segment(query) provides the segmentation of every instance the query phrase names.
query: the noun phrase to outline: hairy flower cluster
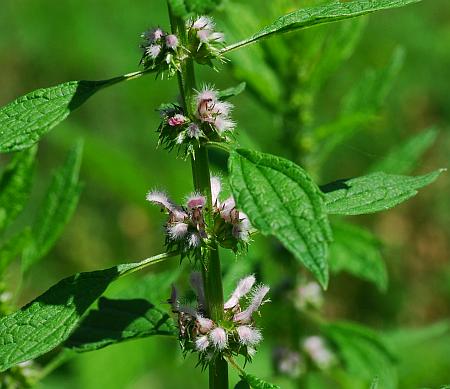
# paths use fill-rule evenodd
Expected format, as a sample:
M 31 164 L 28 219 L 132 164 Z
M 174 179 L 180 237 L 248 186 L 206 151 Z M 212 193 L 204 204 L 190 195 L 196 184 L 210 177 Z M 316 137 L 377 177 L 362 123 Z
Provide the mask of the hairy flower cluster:
M 215 31 L 215 23 L 209 16 L 200 16 L 196 18 L 188 20 L 186 24 L 189 45 L 188 49 L 194 59 L 201 64 L 206 64 L 212 67 L 214 67 L 212 60 L 217 59 L 222 61 L 224 60 L 219 50 L 224 47 L 224 42 L 225 38 L 223 33 Z
M 324 301 L 323 296 L 322 290 L 320 286 L 317 282 L 312 281 L 302 285 L 298 286 L 294 292 L 293 298 L 295 306 L 300 310 L 311 309 L 318 309 L 322 307 Z
M 255 286 L 256 278 L 251 275 L 240 280 L 236 288 L 224 305 L 223 319 L 216 322 L 206 316 L 205 304 L 202 278 L 199 273 L 194 273 L 191 277 L 191 284 L 197 296 L 198 303 L 196 307 L 180 304 L 177 292 L 174 288 L 170 300 L 173 312 L 178 314 L 179 338 L 184 351 L 196 351 L 200 353 L 200 360 L 205 364 L 213 358 L 218 353 L 225 353 L 229 355 L 241 355 L 250 360 L 256 352 L 255 347 L 262 341 L 262 335 L 260 330 L 254 326 L 253 316 L 266 301 L 266 296 L 270 288 L 264 285 Z M 242 298 L 250 294 L 245 310 L 241 305 Z
M 208 240 L 214 240 L 224 247 L 233 249 L 235 252 L 246 247 L 249 238 L 250 224 L 246 215 L 236 209 L 233 197 L 230 197 L 220 204 L 219 196 L 221 189 L 221 183 L 219 177 L 211 177 L 211 187 L 213 208 L 212 212 L 214 224 L 210 227 L 206 225 L 204 215 L 206 208 L 206 198 L 198 193 L 193 193 L 186 198 L 185 206 L 175 204 L 163 191 L 150 191 L 145 198 L 152 203 L 159 206 L 168 213 L 169 217 L 165 226 L 166 234 L 166 244 L 169 249 L 178 249 L 182 255 L 192 255 L 196 258 L 201 258 L 201 247 L 207 244 Z
M 173 34 L 168 34 L 158 27 L 148 30 L 141 35 L 143 42 L 140 47 L 143 49 L 143 55 L 141 61 L 145 69 L 153 69 L 162 74 L 166 71 L 169 76 L 173 76 L 176 72 L 181 70 L 181 63 L 187 56 L 186 50 L 181 45 L 177 36 Z
M 179 106 L 175 104 L 161 106 L 159 110 L 161 115 L 162 120 L 158 128 L 159 136 L 159 143 L 164 145 L 167 149 L 171 150 L 176 146 L 183 151 L 185 156 L 194 152 L 195 148 L 199 146 L 201 142 L 214 141 L 228 141 L 236 125 L 234 121 L 230 117 L 233 106 L 229 101 L 221 101 L 219 92 L 212 87 L 208 86 L 204 86 L 201 90 L 196 92 L 194 99 L 193 113 L 191 117 Z

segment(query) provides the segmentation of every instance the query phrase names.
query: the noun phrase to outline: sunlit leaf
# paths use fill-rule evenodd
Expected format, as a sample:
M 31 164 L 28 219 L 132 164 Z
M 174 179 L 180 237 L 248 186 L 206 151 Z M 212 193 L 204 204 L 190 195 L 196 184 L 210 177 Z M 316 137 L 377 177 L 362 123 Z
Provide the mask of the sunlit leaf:
M 328 281 L 327 248 L 331 235 L 329 224 L 325 213 L 322 196 L 318 188 L 306 172 L 299 166 L 288 160 L 268 154 L 243 149 L 239 149 L 231 153 L 229 162 L 230 178 L 230 184 L 238 207 L 246 213 L 253 225 L 263 234 L 275 236 L 302 263 L 315 275 L 321 284 L 325 287 Z
M 0 152 L 8 152 L 21 150 L 32 146 L 45 134 L 62 121 L 74 110 L 82 105 L 87 99 L 100 90 L 106 87 L 141 76 L 144 72 L 137 72 L 107 80 L 99 81 L 72 81 L 48 88 L 39 89 L 17 99 L 0 109 Z
M 340 180 L 324 186 L 320 188 L 326 193 L 325 196 L 326 209 L 329 214 L 354 215 L 373 213 L 389 209 L 416 195 L 419 189 L 430 184 L 435 181 L 445 169 L 440 169 L 425 175 L 419 176 L 410 176 L 392 175 L 379 172 L 356 178 L 344 180 Z
M 97 298 L 101 296 L 111 282 L 120 277 L 175 255 L 177 253 L 167 253 L 136 263 L 121 264 L 104 270 L 76 274 L 61 281 L 37 298 L 18 311 L 0 319 L 0 372 L 21 362 L 35 358 L 53 349 L 67 339 L 78 325 L 85 312 Z
M 336 0 L 331 3 L 309 8 L 300 9 L 281 17 L 249 38 L 229 46 L 222 50 L 222 52 L 227 52 L 250 44 L 273 35 L 289 32 L 319 24 L 329 23 L 379 11 L 403 6 L 421 1 L 419 0 L 362 0 L 344 1 Z

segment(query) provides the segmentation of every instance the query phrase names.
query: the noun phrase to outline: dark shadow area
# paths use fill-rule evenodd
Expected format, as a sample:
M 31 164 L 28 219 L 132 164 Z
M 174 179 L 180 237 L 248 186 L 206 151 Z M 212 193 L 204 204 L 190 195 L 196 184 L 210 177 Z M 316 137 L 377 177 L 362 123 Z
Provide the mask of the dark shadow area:
M 78 328 L 71 336 L 66 343 L 65 346 L 80 352 L 102 348 L 108 345 L 130 339 L 150 336 L 155 335 L 174 335 L 176 332 L 176 325 L 168 314 L 144 299 L 119 299 L 115 300 L 102 297 L 99 301 L 97 309 L 91 310 Z
M 351 187 L 346 183 L 351 179 L 349 178 L 344 178 L 346 179 L 342 179 L 323 185 L 319 186 L 320 190 L 324 193 L 327 193 L 342 189 L 348 189 Z

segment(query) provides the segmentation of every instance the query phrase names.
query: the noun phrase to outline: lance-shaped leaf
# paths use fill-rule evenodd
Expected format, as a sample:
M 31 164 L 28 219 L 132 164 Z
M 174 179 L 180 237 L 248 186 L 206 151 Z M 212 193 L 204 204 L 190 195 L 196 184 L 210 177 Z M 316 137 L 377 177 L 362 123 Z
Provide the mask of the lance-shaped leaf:
M 102 295 L 110 283 L 120 277 L 161 261 L 177 254 L 172 252 L 159 255 L 137 263 L 122 264 L 103 270 L 76 274 L 61 281 L 52 287 L 46 292 L 16 312 L 0 319 L 0 372 L 21 362 L 38 357 L 56 347 L 67 339 L 79 323 L 83 315 L 93 302 Z
M 0 179 L 0 230 L 6 228 L 17 216 L 22 210 L 28 199 L 31 190 L 33 173 L 37 148 L 35 147 L 30 149 L 16 154 L 6 168 Z
M 376 284 L 380 291 L 385 291 L 387 286 L 387 271 L 380 252 L 380 242 L 368 231 L 358 226 L 343 222 L 335 222 L 332 224 L 333 230 L 333 241 L 330 246 L 329 262 L 330 270 L 334 273 L 345 271 L 350 273 L 356 276 Z
M 16 151 L 31 147 L 45 134 L 62 121 L 74 110 L 82 105 L 92 95 L 105 87 L 141 76 L 148 71 L 133 73 L 103 81 L 72 81 L 48 88 L 39 89 L 17 99 L 0 109 L 0 152 L 7 152 Z
M 299 166 L 288 160 L 268 154 L 242 149 L 231 152 L 229 163 L 231 189 L 239 209 L 243 210 L 248 216 L 253 225 L 265 235 L 274 235 L 301 262 L 314 274 L 322 285 L 326 287 L 328 281 L 327 250 L 328 242 L 331 238 L 331 233 L 320 190 L 305 171 Z
M 381 171 L 388 173 L 403 174 L 408 174 L 412 172 L 423 155 L 432 145 L 435 141 L 438 133 L 437 129 L 431 128 L 416 135 L 408 139 L 388 153 L 388 155 L 370 167 L 370 172 Z
M 368 384 L 377 376 L 379 380 L 380 387 L 388 389 L 395 389 L 397 386 L 397 376 L 393 365 L 394 363 L 393 357 L 390 351 L 380 335 L 368 328 L 353 323 L 343 322 L 337 322 L 324 325 L 322 329 L 327 336 L 336 345 L 338 354 L 348 372 L 356 377 L 365 380 Z
M 245 387 L 243 383 L 249 384 L 250 388 L 257 389 L 277 389 L 281 388 L 277 385 L 272 384 L 265 381 L 251 374 L 245 373 L 245 372 L 240 375 L 240 377 L 242 381 L 234 388 L 245 388 Z
M 64 228 L 72 216 L 76 208 L 81 191 L 81 186 L 78 179 L 82 156 L 82 144 L 78 143 L 70 152 L 63 166 L 57 170 L 50 185 L 45 197 L 44 202 L 40 208 L 36 219 L 32 227 L 32 231 L 30 243 L 24 251 L 22 262 L 24 272 L 28 270 L 34 263 L 48 253 L 48 252 L 63 232 Z
M 248 45 L 257 41 L 271 36 L 277 34 L 289 32 L 315 25 L 329 23 L 351 18 L 374 12 L 403 6 L 421 1 L 419 0 L 356 0 L 346 1 L 336 0 L 331 3 L 314 7 L 297 10 L 281 17 L 249 38 L 224 48 L 221 52 L 227 52 Z
M 326 185 L 320 188 L 325 192 L 325 199 L 326 209 L 329 214 L 354 215 L 367 214 L 387 210 L 416 195 L 419 189 L 434 182 L 445 169 L 441 169 L 425 175 L 419 176 L 412 176 L 392 175 L 379 172 L 356 178 L 337 181 Z
M 244 91 L 246 87 L 246 83 L 245 82 L 241 82 L 241 83 L 235 86 L 236 87 L 231 87 L 221 91 L 220 92 L 219 90 L 218 97 L 223 100 L 227 100 L 232 97 L 236 96 L 240 94 Z
M 81 352 L 91 351 L 124 341 L 156 335 L 176 335 L 177 327 L 167 312 L 169 311 L 169 306 L 166 301 L 169 295 L 171 286 L 181 274 L 181 266 L 176 269 L 155 274 L 150 274 L 129 285 L 122 291 L 113 295 L 113 299 L 100 298 L 97 309 L 92 309 L 83 320 L 80 325 L 67 341 L 65 347 Z

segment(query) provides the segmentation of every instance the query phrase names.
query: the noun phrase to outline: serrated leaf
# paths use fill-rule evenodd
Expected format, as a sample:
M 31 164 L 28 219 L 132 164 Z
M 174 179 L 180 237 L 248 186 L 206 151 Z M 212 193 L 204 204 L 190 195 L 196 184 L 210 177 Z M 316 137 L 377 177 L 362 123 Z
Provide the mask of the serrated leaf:
M 230 185 L 238 207 L 246 213 L 252 223 L 262 234 L 275 236 L 302 263 L 315 275 L 324 288 L 328 281 L 327 251 L 328 242 L 332 237 L 321 194 L 319 189 L 305 171 L 299 166 L 288 160 L 268 154 L 243 149 L 239 149 L 232 152 L 229 159 Z
M 91 351 L 124 341 L 156 335 L 177 335 L 177 326 L 168 314 L 169 306 L 166 302 L 169 295 L 171 286 L 181 274 L 181 266 L 176 269 L 156 274 L 150 274 L 137 280 L 120 292 L 113 295 L 113 299 L 100 298 L 97 309 L 92 309 L 83 320 L 80 325 L 67 341 L 65 347 L 81 352 Z
M 434 182 L 445 169 L 441 169 L 425 175 L 419 176 L 412 176 L 392 175 L 379 172 L 356 178 L 344 180 L 340 180 L 326 185 L 320 188 L 325 192 L 325 200 L 326 210 L 329 214 L 352 215 L 368 214 L 389 209 L 412 197 L 417 194 L 419 189 Z
M 261 30 L 249 38 L 229 46 L 222 50 L 222 52 L 227 52 L 250 44 L 273 35 L 289 32 L 315 25 L 329 23 L 351 18 L 367 14 L 378 11 L 404 6 L 410 4 L 419 2 L 421 0 L 364 0 L 344 1 L 336 0 L 331 3 L 314 7 L 297 10 L 279 18 L 274 22 Z
M 0 179 L 0 231 L 7 227 L 18 215 L 21 212 L 27 201 L 31 191 L 33 173 L 37 148 L 35 147 L 16 154 L 7 166 Z
M 81 186 L 78 179 L 82 156 L 82 144 L 78 143 L 70 152 L 64 164 L 56 171 L 34 223 L 32 227 L 32 231 L 30 243 L 24 251 L 22 261 L 23 270 L 26 271 L 41 258 L 45 256 L 63 232 L 64 228 L 72 216 L 77 206 L 81 190 Z
M 385 389 L 393 389 L 397 387 L 397 377 L 396 372 L 393 366 L 394 361 L 389 349 L 378 334 L 370 329 L 353 323 L 343 322 L 337 322 L 324 325 L 322 329 L 329 339 L 331 339 L 336 346 L 338 355 L 343 362 L 347 371 L 356 377 L 364 379 L 369 383 L 377 376 L 380 386 Z
M 21 362 L 35 358 L 53 349 L 66 340 L 78 325 L 85 312 L 95 300 L 102 295 L 110 283 L 120 277 L 175 255 L 177 253 L 165 253 L 137 263 L 130 263 L 118 265 L 108 269 L 90 272 L 78 273 L 59 282 L 43 294 L 16 312 L 0 319 L 0 372 Z
M 232 97 L 236 96 L 240 94 L 244 91 L 246 87 L 246 83 L 245 82 L 241 82 L 241 83 L 234 87 L 231 87 L 221 91 L 218 93 L 218 97 L 222 100 L 227 100 Z
M 330 269 L 333 273 L 344 271 L 376 284 L 381 292 L 386 290 L 388 277 L 386 267 L 381 256 L 380 249 L 380 242 L 368 231 L 358 226 L 343 222 L 335 222 L 332 224 L 333 232 L 333 241 L 330 245 L 329 263 Z
M 45 134 L 62 121 L 74 110 L 79 107 L 94 94 L 105 87 L 124 81 L 134 79 L 149 71 L 141 71 L 106 80 L 98 81 L 72 81 L 51 87 L 36 90 L 15 100 L 0 109 L 0 152 L 7 152 L 16 151 L 31 147 Z
M 372 172 L 381 171 L 388 173 L 403 174 L 408 174 L 412 172 L 423 155 L 432 145 L 435 141 L 438 133 L 437 129 L 431 128 L 416 135 L 408 139 L 388 153 L 387 156 L 382 159 L 371 166 L 369 170 Z
M 29 244 L 30 236 L 30 230 L 27 228 L 11 237 L 1 246 L 0 251 L 0 278 L 11 262 L 22 253 L 22 251 L 27 244 Z
M 240 375 L 240 376 L 242 380 L 249 384 L 251 388 L 256 389 L 279 389 L 281 388 L 277 385 L 271 384 L 251 374 L 245 373 L 245 372 Z

